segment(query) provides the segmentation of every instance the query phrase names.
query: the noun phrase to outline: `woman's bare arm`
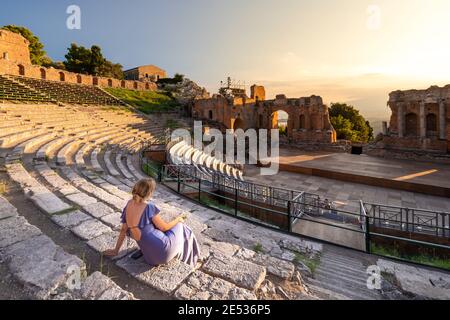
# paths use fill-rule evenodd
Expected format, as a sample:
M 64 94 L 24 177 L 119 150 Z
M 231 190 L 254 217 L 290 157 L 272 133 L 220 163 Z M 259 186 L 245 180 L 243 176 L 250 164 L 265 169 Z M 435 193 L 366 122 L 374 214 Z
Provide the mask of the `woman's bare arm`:
M 159 214 L 152 218 L 152 221 L 156 228 L 163 232 L 166 232 L 170 230 L 176 225 L 181 222 L 184 222 L 186 218 L 185 214 L 178 217 L 172 221 L 168 223 L 163 220 L 160 216 Z
M 128 228 L 127 224 L 123 224 L 115 248 L 111 250 L 106 250 L 103 254 L 106 256 L 112 257 L 117 256 L 122 246 L 125 239 L 127 230 Z

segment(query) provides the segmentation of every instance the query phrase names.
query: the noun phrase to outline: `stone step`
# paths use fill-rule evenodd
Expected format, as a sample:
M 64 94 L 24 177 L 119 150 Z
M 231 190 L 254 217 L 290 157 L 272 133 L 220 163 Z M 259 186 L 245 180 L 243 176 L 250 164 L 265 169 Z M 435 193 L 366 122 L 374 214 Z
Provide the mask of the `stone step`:
M 374 300 L 374 297 L 370 295 L 362 294 L 358 291 L 346 288 L 343 287 L 338 284 L 332 283 L 330 283 L 326 281 L 321 281 L 314 279 L 308 279 L 307 282 L 317 287 L 323 288 L 343 296 L 347 297 L 352 300 Z

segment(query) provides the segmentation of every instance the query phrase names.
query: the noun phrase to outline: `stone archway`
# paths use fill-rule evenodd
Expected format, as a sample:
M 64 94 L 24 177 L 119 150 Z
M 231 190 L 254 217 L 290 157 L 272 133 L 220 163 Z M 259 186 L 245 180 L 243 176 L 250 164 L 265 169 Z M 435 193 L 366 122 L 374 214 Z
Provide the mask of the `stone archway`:
M 427 115 L 426 120 L 426 132 L 427 136 L 433 136 L 437 135 L 438 131 L 437 122 L 437 117 L 435 114 L 431 113 Z
M 18 65 L 18 72 L 20 76 L 25 76 L 25 67 L 22 65 Z
M 238 118 L 234 120 L 233 126 L 233 130 L 237 130 L 240 129 L 245 130 L 245 124 L 244 120 L 240 119 L 242 118 Z
M 82 76 L 81 75 L 77 75 L 77 82 L 78 84 L 82 84 Z
M 65 76 L 64 72 L 60 72 L 59 74 L 59 78 L 61 82 L 64 82 L 65 80 Z
M 271 118 L 271 129 L 278 129 L 280 130 L 280 134 L 285 136 L 289 136 L 289 129 L 290 131 L 289 124 L 289 120 L 290 116 L 288 112 L 284 110 L 280 109 L 272 113 Z
M 40 71 L 40 76 L 42 80 L 46 80 L 46 70 L 43 68 L 41 68 Z
M 419 131 L 418 124 L 418 118 L 417 114 L 413 113 L 407 113 L 405 117 L 405 135 L 408 136 L 414 136 L 414 137 L 418 136 Z

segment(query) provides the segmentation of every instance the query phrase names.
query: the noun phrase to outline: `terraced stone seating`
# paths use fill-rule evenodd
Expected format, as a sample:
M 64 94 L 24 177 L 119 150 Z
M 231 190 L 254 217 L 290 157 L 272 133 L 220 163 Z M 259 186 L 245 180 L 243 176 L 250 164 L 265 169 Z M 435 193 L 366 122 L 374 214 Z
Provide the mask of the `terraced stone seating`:
M 168 151 L 171 163 L 177 165 L 194 165 L 207 174 L 208 174 L 208 170 L 215 171 L 242 181 L 243 179 L 243 171 L 229 165 L 216 158 L 206 154 L 203 151 L 195 149 L 193 146 L 189 145 L 183 140 L 171 146 L 170 146 Z
M 35 110 L 30 106 L 0 105 L 0 117 L 8 123 L 10 137 L 0 149 L 0 154 L 5 158 L 6 168 L 10 183 L 16 186 L 29 199 L 28 203 L 50 219 L 52 229 L 63 231 L 68 230 L 83 243 L 99 255 L 105 250 L 113 247 L 119 233 L 121 211 L 130 197 L 130 191 L 136 181 L 145 177 L 137 166 L 138 158 L 134 151 L 147 138 L 153 137 L 151 130 L 157 123 L 157 117 L 150 121 L 140 115 L 129 114 L 125 121 L 114 111 L 106 111 L 95 107 L 57 106 Z M 134 260 L 128 255 L 137 249 L 135 241 L 128 241 L 114 261 L 123 273 L 132 276 L 151 290 L 156 290 L 162 294 L 179 299 L 251 299 L 264 298 L 268 287 L 272 288 L 274 297 L 285 299 L 304 294 L 304 283 L 298 280 L 305 268 L 295 260 L 295 253 L 316 257 L 320 256 L 321 245 L 263 229 L 248 223 L 240 222 L 188 201 L 159 186 L 153 200 L 162 211 L 163 217 L 168 220 L 183 212 L 188 214 L 187 224 L 195 231 L 202 248 L 202 259 L 194 269 L 176 260 L 168 265 L 151 269 L 142 259 Z M 8 265 L 15 277 L 25 284 L 27 280 L 20 277 L 21 271 L 15 269 L 17 256 L 7 253 Z M 63 293 L 57 298 L 86 297 L 80 293 Z M 141 124 L 145 131 L 130 127 L 130 123 Z M 95 298 L 104 298 L 111 294 L 95 293 Z M 10 236 L 9 232 L 2 236 L 0 230 L 0 242 Z M 252 250 L 261 245 L 265 253 Z M 24 123 L 31 125 L 32 129 L 20 127 Z M 44 282 L 50 276 L 43 272 Z M 39 253 L 45 257 L 48 252 L 44 250 Z M 47 293 L 39 298 L 51 298 Z M 69 118 L 75 122 L 71 127 Z M 277 291 L 277 286 L 286 288 Z M 129 297 L 124 292 L 120 297 Z M 54 119 L 50 117 L 51 112 L 55 114 Z M 103 278 L 98 274 L 92 278 Z M 287 291 L 288 297 L 281 294 Z
M 44 96 L 48 97 L 47 100 L 54 101 L 58 101 L 63 103 L 74 104 L 103 105 L 119 106 L 124 104 L 121 101 L 111 96 L 99 88 L 95 86 L 76 84 L 54 81 L 45 80 L 15 76 L 7 76 L 11 79 L 35 91 L 40 93 Z
M 0 75 L 0 101 L 14 101 L 36 103 L 49 103 L 54 101 L 48 97 L 36 91 L 26 87 L 20 84 L 5 77 Z
M 54 300 L 69 299 L 102 300 L 134 300 L 134 295 L 122 289 L 109 278 L 98 271 L 87 276 L 85 263 L 78 257 L 67 253 L 36 227 L 28 223 L 26 219 L 19 215 L 16 208 L 11 205 L 6 199 L 0 196 L 0 259 L 15 277 L 23 286 L 28 296 L 32 299 L 50 299 Z M 77 279 L 72 280 L 75 274 L 80 274 L 79 284 Z

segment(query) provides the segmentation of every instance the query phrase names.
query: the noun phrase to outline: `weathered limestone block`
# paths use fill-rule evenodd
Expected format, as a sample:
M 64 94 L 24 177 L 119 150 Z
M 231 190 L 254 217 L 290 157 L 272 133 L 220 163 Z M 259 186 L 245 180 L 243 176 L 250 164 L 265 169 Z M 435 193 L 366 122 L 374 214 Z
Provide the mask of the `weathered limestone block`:
M 85 265 L 78 257 L 68 254 L 60 247 L 53 243 L 51 239 L 44 235 L 41 235 L 15 244 L 0 253 L 2 257 L 6 262 L 11 273 L 34 295 L 40 299 L 47 299 L 50 294 L 60 287 L 65 287 L 66 283 L 70 276 L 69 267 L 78 268 L 81 272 L 85 269 Z
M 92 218 L 84 213 L 78 210 L 77 211 L 73 211 L 68 213 L 59 215 L 57 214 L 52 216 L 51 219 L 54 222 L 58 225 L 63 228 L 69 228 L 69 229 L 78 225 L 85 221 L 90 220 L 92 220 Z
M 184 213 L 187 214 L 187 219 L 185 223 L 187 226 L 191 228 L 195 235 L 202 233 L 205 229 L 206 231 L 207 226 L 199 221 L 189 212 L 179 210 L 170 206 L 165 206 L 165 208 L 164 209 L 160 209 L 161 211 L 161 217 L 166 221 L 171 221 L 180 215 Z
M 255 294 L 245 289 L 239 288 L 233 284 L 222 279 L 213 277 L 201 271 L 197 271 L 191 275 L 187 281 L 175 292 L 175 298 L 183 300 L 256 300 Z
M 114 229 L 119 229 L 121 226 L 122 225 L 121 220 L 121 213 L 115 212 L 114 213 L 101 217 L 100 220 L 109 226 Z
M 100 202 L 99 202 L 83 206 L 83 209 L 92 216 L 96 218 L 100 218 L 114 213 L 115 211 L 106 205 Z
M 377 264 L 383 273 L 384 272 L 394 275 L 400 285 L 402 290 L 413 294 L 422 298 L 445 300 L 450 299 L 450 274 L 446 272 L 431 271 L 427 269 L 394 262 L 382 259 L 378 259 Z
M 82 284 L 80 292 L 83 299 L 88 300 L 134 300 L 134 296 L 130 293 L 122 289 L 114 283 L 111 279 L 99 272 L 95 272 L 87 278 Z
M 295 266 L 293 263 L 286 261 L 264 254 L 254 252 L 254 251 L 243 248 L 236 253 L 235 257 L 253 262 L 256 264 L 266 267 L 268 273 L 274 275 L 283 279 L 291 279 L 293 275 L 295 270 Z
M 91 219 L 93 220 L 88 220 L 75 227 L 71 229 L 74 234 L 85 240 L 90 240 L 100 236 L 101 235 L 112 231 L 112 229 L 101 222 L 97 220 Z
M 0 195 L 0 220 L 8 218 L 18 216 L 17 209 L 8 202 L 5 198 Z
M 316 254 L 322 252 L 323 247 L 322 244 L 302 239 L 298 238 L 300 239 L 290 240 L 282 240 L 279 245 L 283 248 L 293 251 L 301 253 Z
M 142 258 L 138 260 L 134 260 L 128 257 L 119 260 L 116 264 L 120 267 L 123 268 L 137 279 L 155 289 L 168 294 L 172 294 L 175 289 L 195 270 L 188 265 L 176 259 L 172 260 L 169 264 L 155 267 L 149 266 Z
M 264 280 L 266 275 L 266 269 L 263 267 L 254 263 L 233 257 L 226 256 L 222 254 L 216 253 L 209 258 L 202 268 L 202 270 L 214 276 L 216 276 L 231 282 L 240 287 L 254 291 L 259 288 L 259 287 Z
M 105 250 L 112 249 L 115 247 L 119 234 L 118 232 L 112 231 L 99 236 L 87 242 L 88 245 L 96 251 L 100 253 L 104 252 Z M 117 257 L 114 257 L 114 259 L 119 259 L 123 257 L 132 251 L 138 248 L 138 247 L 135 241 L 129 238 L 126 238 L 122 247 Z
M 25 218 L 18 216 L 20 217 L 13 217 L 1 220 L 0 221 L 0 248 L 4 248 L 14 244 L 25 240 L 31 238 L 38 236 L 42 234 L 40 230 L 34 226 L 30 225 Z
M 197 237 L 201 247 L 201 255 L 203 260 L 205 260 L 211 255 L 215 253 L 221 253 L 231 257 L 241 248 L 238 246 L 230 243 L 213 241 L 203 236 L 199 236 L 201 237 Z
M 42 192 L 36 193 L 32 192 L 27 194 L 34 203 L 42 210 L 48 214 L 53 214 L 71 209 L 72 207 L 61 200 L 54 194 L 47 190 L 46 192 Z
M 97 201 L 95 198 L 89 196 L 84 193 L 78 192 L 80 193 L 77 193 L 66 196 L 67 199 L 81 207 L 83 207 L 86 205 L 94 204 L 98 202 Z

